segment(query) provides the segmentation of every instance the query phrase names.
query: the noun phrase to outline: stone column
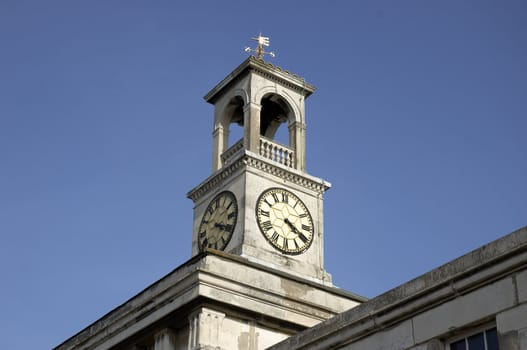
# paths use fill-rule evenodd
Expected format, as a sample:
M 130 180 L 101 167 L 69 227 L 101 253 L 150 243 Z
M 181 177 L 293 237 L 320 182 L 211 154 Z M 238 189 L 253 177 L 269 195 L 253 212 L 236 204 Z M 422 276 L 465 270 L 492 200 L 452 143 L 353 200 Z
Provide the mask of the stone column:
M 247 104 L 244 108 L 244 148 L 254 153 L 259 153 L 260 127 L 260 119 L 261 105 L 252 102 Z
M 295 169 L 305 172 L 306 168 L 305 160 L 305 132 L 306 128 L 305 124 L 298 122 L 294 122 L 288 125 L 289 130 L 290 146 L 294 149 L 295 153 Z
M 188 350 L 196 350 L 204 348 L 221 348 L 220 340 L 220 336 L 222 333 L 222 325 L 225 314 L 206 308 L 201 308 L 194 313 L 190 315 L 189 322 L 189 343 Z
M 214 172 L 222 167 L 221 155 L 225 152 L 228 146 L 229 130 L 225 128 L 221 125 L 218 125 L 213 132 L 213 148 L 212 171 Z
M 155 334 L 154 349 L 155 350 L 176 350 L 176 341 L 175 336 L 172 330 L 167 328 L 164 329 Z

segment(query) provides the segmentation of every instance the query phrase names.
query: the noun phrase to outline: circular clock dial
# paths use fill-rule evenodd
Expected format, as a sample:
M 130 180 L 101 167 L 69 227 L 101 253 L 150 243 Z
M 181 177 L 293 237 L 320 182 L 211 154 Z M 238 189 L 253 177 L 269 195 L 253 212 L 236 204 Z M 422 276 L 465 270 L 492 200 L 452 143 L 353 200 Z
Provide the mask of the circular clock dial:
M 271 188 L 261 194 L 257 202 L 256 213 L 258 225 L 265 238 L 277 249 L 287 254 L 300 254 L 307 250 L 313 241 L 314 229 L 312 218 L 304 203 L 294 194 L 286 190 L 279 188 Z
M 220 193 L 209 203 L 202 218 L 199 228 L 198 235 L 199 248 L 201 252 L 206 248 L 221 250 L 225 249 L 231 238 L 236 225 L 238 213 L 238 208 L 236 198 L 232 192 L 226 191 Z

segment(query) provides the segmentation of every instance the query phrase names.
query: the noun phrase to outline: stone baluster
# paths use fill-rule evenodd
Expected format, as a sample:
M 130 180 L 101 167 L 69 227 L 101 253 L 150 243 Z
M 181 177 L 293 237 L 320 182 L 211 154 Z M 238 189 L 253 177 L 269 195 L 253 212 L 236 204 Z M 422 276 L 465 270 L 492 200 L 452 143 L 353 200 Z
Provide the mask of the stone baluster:
M 260 142 L 259 154 L 265 158 L 269 159 L 280 164 L 290 167 L 295 167 L 295 152 L 286 146 L 279 144 L 261 137 Z

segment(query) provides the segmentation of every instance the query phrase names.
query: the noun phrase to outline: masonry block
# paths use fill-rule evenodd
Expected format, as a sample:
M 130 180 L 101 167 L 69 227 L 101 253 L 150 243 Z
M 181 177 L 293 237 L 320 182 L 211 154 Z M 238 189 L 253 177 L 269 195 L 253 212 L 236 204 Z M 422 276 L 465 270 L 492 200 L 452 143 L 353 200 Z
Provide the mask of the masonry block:
M 499 333 L 505 333 L 511 331 L 517 331 L 523 329 L 527 329 L 527 303 L 501 313 L 497 315 L 496 319 L 497 329 Z
M 512 278 L 507 278 L 494 283 L 452 300 L 414 317 L 414 334 L 416 343 L 420 343 L 428 340 L 457 328 L 460 328 L 511 307 L 515 304 L 515 292 Z
M 518 298 L 520 303 L 527 302 L 527 270 L 523 270 L 523 271 L 518 273 L 516 276 L 516 285 L 518 294 Z
M 408 320 L 390 329 L 379 332 L 374 335 L 344 347 L 341 349 L 350 350 L 362 350 L 366 349 L 385 350 L 396 350 L 407 349 L 411 347 L 415 344 L 412 333 L 412 324 L 410 320 Z

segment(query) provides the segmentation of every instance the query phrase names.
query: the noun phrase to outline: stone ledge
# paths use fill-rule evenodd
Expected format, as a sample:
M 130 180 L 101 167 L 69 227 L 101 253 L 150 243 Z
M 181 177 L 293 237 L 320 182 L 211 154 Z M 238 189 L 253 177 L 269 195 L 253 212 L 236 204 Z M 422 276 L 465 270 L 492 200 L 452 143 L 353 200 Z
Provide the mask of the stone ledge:
M 219 83 L 204 96 L 205 100 L 210 103 L 214 103 L 224 92 L 226 88 L 240 79 L 247 74 L 252 71 L 268 79 L 276 82 L 287 87 L 297 91 L 307 97 L 315 91 L 315 87 L 305 81 L 305 79 L 299 77 L 299 76 L 270 63 L 267 63 L 260 59 L 250 56 L 236 68 Z
M 375 332 L 410 318 L 440 304 L 470 292 L 484 285 L 492 283 L 501 278 L 512 275 L 521 270 L 527 268 L 527 226 L 507 235 L 423 275 L 370 300 L 365 303 L 324 322 L 306 331 L 292 337 L 270 348 L 275 350 L 300 348 L 304 349 L 331 348 L 337 344 L 349 343 L 365 337 Z M 364 327 L 368 323 L 372 327 Z
M 319 193 L 323 193 L 331 187 L 330 183 L 294 169 L 269 160 L 266 158 L 244 149 L 236 152 L 236 158 L 214 173 L 193 189 L 187 193 L 187 197 L 191 199 L 195 202 L 211 191 L 220 187 L 222 183 L 233 177 L 240 169 L 251 168 L 262 170 L 269 174 L 285 179 L 290 182 Z
M 55 350 L 78 349 L 108 349 L 129 337 L 142 331 L 183 307 L 201 298 L 207 298 L 216 302 L 234 306 L 252 312 L 259 312 L 272 319 L 274 315 L 282 315 L 284 321 L 303 326 L 309 326 L 343 311 L 343 305 L 354 305 L 365 299 L 342 290 L 321 285 L 270 268 L 227 253 L 209 250 L 194 257 L 142 291 L 86 328 L 56 347 Z M 304 295 L 294 296 L 285 286 L 289 286 L 296 291 L 300 286 L 310 291 Z M 243 277 L 239 271 L 243 270 L 248 276 Z M 347 300 L 347 304 L 342 301 Z

